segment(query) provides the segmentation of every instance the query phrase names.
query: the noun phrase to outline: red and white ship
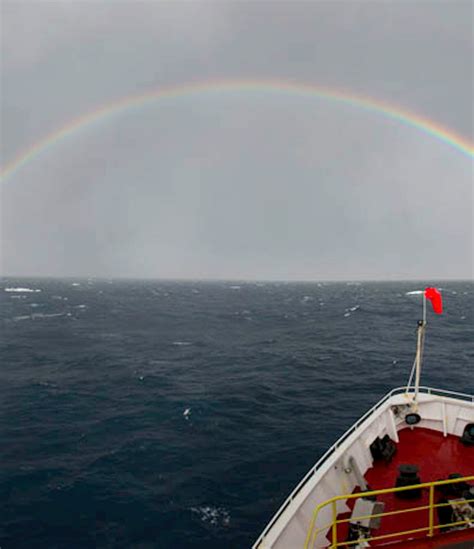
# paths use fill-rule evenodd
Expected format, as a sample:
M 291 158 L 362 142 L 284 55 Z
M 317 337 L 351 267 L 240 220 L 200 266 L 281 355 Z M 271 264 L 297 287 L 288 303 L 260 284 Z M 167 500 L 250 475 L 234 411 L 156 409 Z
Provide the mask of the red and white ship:
M 418 292 L 423 298 L 423 319 L 418 322 L 416 357 L 407 386 L 394 389 L 385 396 L 349 429 L 317 462 L 288 497 L 254 544 L 253 549 L 291 549 L 393 547 L 405 549 L 439 548 L 474 549 L 474 395 L 420 386 L 420 379 L 426 324 L 426 299 L 430 300 L 436 313 L 442 313 L 441 295 L 434 287 Z

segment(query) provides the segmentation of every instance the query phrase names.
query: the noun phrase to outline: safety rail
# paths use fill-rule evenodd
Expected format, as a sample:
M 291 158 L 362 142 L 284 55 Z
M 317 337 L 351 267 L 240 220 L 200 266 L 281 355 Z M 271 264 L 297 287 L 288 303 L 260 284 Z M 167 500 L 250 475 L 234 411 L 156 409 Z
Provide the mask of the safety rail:
M 448 390 L 432 388 L 428 387 L 420 387 L 419 390 L 420 393 L 424 393 L 429 395 L 440 396 L 450 398 L 456 398 L 456 399 L 474 403 L 474 395 L 472 395 L 465 393 Z M 400 387 L 392 390 L 388 395 L 390 397 L 397 394 L 413 394 L 413 388 L 407 392 L 406 387 Z
M 435 503 L 435 489 L 441 486 L 459 483 L 466 483 L 474 481 L 474 476 L 467 476 L 406 486 L 360 492 L 347 495 L 336 496 L 317 505 L 313 513 L 308 532 L 305 540 L 304 549 L 313 548 L 318 534 L 324 532 L 331 535 L 331 544 L 324 546 L 333 549 L 340 547 L 349 547 L 359 544 L 394 538 L 419 533 L 426 532 L 426 537 L 433 537 L 436 529 L 444 529 L 470 525 L 474 527 L 474 508 L 472 518 L 449 523 L 435 524 L 434 510 L 438 508 L 452 506 L 452 502 L 442 503 Z M 338 519 L 337 502 L 370 497 L 418 489 L 429 489 L 429 504 L 421 506 L 384 512 L 375 514 Z M 348 541 L 338 541 L 338 524 L 353 523 L 358 521 L 383 518 L 387 516 L 400 515 L 418 511 L 428 511 L 428 521 L 427 526 L 409 530 L 403 530 L 377 536 L 371 536 Z M 319 513 L 327 505 L 331 505 L 332 518 L 330 522 L 316 528 L 315 527 Z M 474 499 L 461 498 L 464 505 L 474 503 Z
M 277 511 L 252 547 L 257 547 L 266 536 L 277 521 L 292 502 L 300 491 L 324 464 L 349 437 L 371 416 L 384 404 L 392 397 L 396 395 L 403 394 L 411 395 L 414 392 L 410 390 L 408 390 L 406 386 L 393 389 L 383 397 L 370 409 L 324 453 L 298 484 L 281 506 Z M 454 398 L 469 402 L 474 403 L 474 395 L 447 390 L 421 386 L 418 393 L 421 393 L 448 398 Z

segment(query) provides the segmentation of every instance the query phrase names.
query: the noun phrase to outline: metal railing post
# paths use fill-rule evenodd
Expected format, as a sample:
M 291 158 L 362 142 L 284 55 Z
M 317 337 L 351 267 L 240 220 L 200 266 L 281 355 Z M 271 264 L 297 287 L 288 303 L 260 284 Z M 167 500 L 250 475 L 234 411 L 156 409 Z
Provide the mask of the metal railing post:
M 332 505 L 332 518 L 333 522 L 332 527 L 332 548 L 337 548 L 337 502 L 333 500 Z
M 429 526 L 428 537 L 433 537 L 434 533 L 434 495 L 435 485 L 433 484 L 432 483 L 429 489 Z

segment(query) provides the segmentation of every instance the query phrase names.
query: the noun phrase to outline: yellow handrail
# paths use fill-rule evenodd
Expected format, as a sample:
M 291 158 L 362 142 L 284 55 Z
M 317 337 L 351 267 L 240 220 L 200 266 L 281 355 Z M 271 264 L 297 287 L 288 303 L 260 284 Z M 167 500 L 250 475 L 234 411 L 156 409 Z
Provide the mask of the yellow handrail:
M 434 521 L 434 509 L 450 505 L 449 503 L 434 504 L 434 491 L 436 487 L 457 483 L 474 481 L 474 476 L 468 476 L 466 477 L 449 479 L 445 480 L 428 482 L 409 486 L 389 488 L 336 496 L 325 501 L 317 505 L 313 513 L 304 545 L 304 549 L 308 549 L 314 546 L 315 541 L 318 534 L 323 531 L 332 531 L 332 539 L 331 548 L 336 548 L 342 545 L 353 545 L 362 541 L 374 541 L 387 538 L 427 531 L 427 537 L 433 537 L 435 528 Z M 426 527 L 416 529 L 397 532 L 350 542 L 346 541 L 337 543 L 337 525 L 343 523 L 355 520 L 363 520 L 422 510 L 429 510 L 428 523 Z M 419 507 L 386 512 L 362 517 L 352 517 L 344 519 L 337 519 L 337 502 L 360 498 L 390 494 L 416 489 L 423 489 L 429 487 L 429 504 Z M 329 505 L 332 507 L 332 522 L 315 529 L 316 523 L 320 510 Z M 443 524 L 442 527 L 451 527 L 463 524 L 468 524 L 468 519 L 457 523 Z M 471 503 L 473 500 L 464 500 Z
M 429 491 L 430 489 L 429 496 L 429 530 L 428 537 L 432 537 L 434 532 L 434 485 L 431 485 Z
M 369 519 L 374 518 L 412 512 L 417 511 L 430 509 L 430 505 L 426 505 L 424 506 L 419 506 L 419 507 L 403 509 L 394 511 L 384 512 L 377 514 L 362 516 L 351 517 L 342 519 L 338 519 L 336 522 L 339 524 L 356 520 L 360 521 Z M 435 508 L 451 506 L 451 503 L 442 503 L 434 504 L 432 508 Z M 463 498 L 463 503 L 469 503 L 474 502 L 474 499 L 467 499 Z M 319 527 L 318 532 L 322 530 Z

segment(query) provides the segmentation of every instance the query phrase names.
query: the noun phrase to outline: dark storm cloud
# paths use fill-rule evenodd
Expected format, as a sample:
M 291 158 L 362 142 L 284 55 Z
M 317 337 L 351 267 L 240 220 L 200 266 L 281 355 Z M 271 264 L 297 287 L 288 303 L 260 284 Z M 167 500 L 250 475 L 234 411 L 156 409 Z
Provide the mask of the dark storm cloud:
M 129 111 L 68 138 L 25 166 L 4 183 L 2 198 L 3 272 L 11 274 L 261 278 L 395 278 L 472 276 L 472 166 L 470 158 L 411 128 L 372 114 L 322 101 L 259 94 L 188 96 Z M 2 163 L 69 120 L 117 98 L 160 86 L 219 78 L 272 78 L 345 88 L 400 105 L 432 119 L 471 139 L 473 131 L 472 3 L 468 2 L 145 2 L 141 3 L 83 2 L 3 2 L 2 11 Z

